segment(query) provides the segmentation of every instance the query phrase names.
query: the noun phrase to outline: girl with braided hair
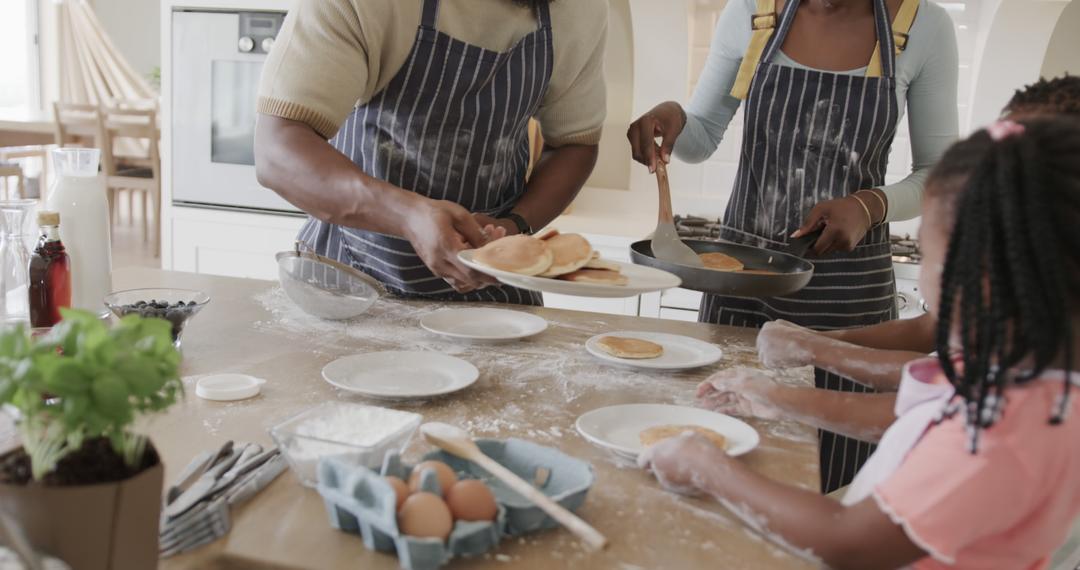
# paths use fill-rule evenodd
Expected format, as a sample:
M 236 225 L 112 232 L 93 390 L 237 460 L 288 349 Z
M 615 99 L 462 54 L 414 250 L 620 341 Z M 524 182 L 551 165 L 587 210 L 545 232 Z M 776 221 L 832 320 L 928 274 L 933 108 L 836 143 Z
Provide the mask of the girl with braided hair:
M 766 367 L 781 369 L 813 365 L 875 390 L 864 393 L 847 393 L 783 385 L 758 370 L 740 368 L 724 370 L 711 377 L 699 388 L 699 405 L 723 413 L 747 416 L 784 417 L 857 440 L 875 443 L 896 418 L 894 411 L 897 388 L 905 365 L 934 351 L 938 322 L 932 313 L 926 313 L 916 318 L 891 321 L 873 326 L 817 332 L 782 320 L 765 323 L 757 338 L 758 357 Z M 1080 118 L 1080 76 L 1066 75 L 1050 79 L 1042 79 L 1017 91 L 1003 110 L 1002 116 L 1015 121 L 1039 117 L 1068 116 Z
M 1080 418 L 1076 418 L 1080 400 L 1072 396 L 1080 380 L 1076 357 L 1080 352 L 1080 236 L 1080 121 L 1058 117 L 1018 122 L 1003 120 L 953 146 L 933 170 L 927 185 L 921 233 L 924 257 L 921 288 L 938 323 L 937 357 L 909 363 L 900 385 L 897 402 L 898 419 L 885 433 L 878 448 L 840 502 L 763 478 L 698 435 L 687 433 L 649 448 L 639 459 L 670 490 L 710 494 L 772 539 L 836 568 L 893 568 L 908 565 L 918 568 L 1043 569 L 1080 510 Z

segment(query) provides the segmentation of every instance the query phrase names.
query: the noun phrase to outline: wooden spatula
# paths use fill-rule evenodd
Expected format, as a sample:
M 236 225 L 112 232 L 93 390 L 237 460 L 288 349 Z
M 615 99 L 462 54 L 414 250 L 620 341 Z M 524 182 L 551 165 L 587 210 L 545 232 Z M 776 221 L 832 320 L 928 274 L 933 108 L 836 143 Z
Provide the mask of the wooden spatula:
M 571 512 L 555 502 L 514 473 L 484 454 L 477 446 L 468 432 L 449 424 L 434 422 L 424 424 L 420 431 L 428 442 L 453 455 L 475 463 L 538 507 L 585 542 L 590 548 L 599 550 L 607 546 L 607 539 L 595 529 Z
M 659 209 L 658 222 L 652 238 L 651 247 L 653 255 L 656 259 L 693 267 L 704 267 L 697 253 L 682 242 L 675 228 L 672 207 L 670 187 L 666 167 L 663 161 L 658 160 L 656 173 L 659 189 Z

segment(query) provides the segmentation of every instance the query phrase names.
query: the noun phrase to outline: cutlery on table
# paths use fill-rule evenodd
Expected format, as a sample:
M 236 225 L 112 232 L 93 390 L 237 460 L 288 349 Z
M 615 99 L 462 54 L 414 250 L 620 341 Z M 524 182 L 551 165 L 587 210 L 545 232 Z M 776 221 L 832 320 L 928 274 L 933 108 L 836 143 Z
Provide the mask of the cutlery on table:
M 166 516 L 172 518 L 182 514 L 207 496 L 207 495 L 215 486 L 224 473 L 230 470 L 240 458 L 241 451 L 234 450 L 231 454 L 220 461 L 201 475 L 195 482 L 170 504 L 166 506 L 164 512 Z
M 220 460 L 232 452 L 234 442 L 229 440 L 219 448 L 216 453 L 212 454 L 208 451 L 201 452 L 189 463 L 177 478 L 177 483 L 169 487 L 166 496 L 165 504 L 168 505 L 172 503 L 199 477 Z
M 552 500 L 528 482 L 486 455 L 479 449 L 468 432 L 448 424 L 434 422 L 425 424 L 421 428 L 421 432 L 427 441 L 450 454 L 475 463 L 542 510 L 581 539 L 590 547 L 597 550 L 602 549 L 607 546 L 607 539 L 594 528 L 576 515 Z

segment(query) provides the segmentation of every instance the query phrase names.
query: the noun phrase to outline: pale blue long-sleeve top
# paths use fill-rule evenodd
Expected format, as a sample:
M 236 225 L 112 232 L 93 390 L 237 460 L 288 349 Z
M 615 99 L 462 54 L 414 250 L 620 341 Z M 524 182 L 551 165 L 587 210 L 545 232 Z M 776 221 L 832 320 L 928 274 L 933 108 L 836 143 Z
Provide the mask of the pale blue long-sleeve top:
M 955 33 L 951 19 L 943 8 L 928 0 L 921 0 L 906 49 L 897 58 L 896 95 L 900 112 L 896 121 L 902 120 L 907 110 L 912 156 L 912 172 L 898 183 L 880 187 L 889 201 L 887 221 L 907 220 L 919 216 L 924 185 L 930 169 L 958 137 L 957 81 L 959 66 Z M 718 20 L 706 64 L 686 111 L 687 122 L 674 147 L 675 156 L 687 162 L 698 163 L 708 159 L 716 150 L 742 101 L 729 95 L 751 37 L 751 16 L 755 7 L 755 0 L 730 0 Z M 813 69 L 796 62 L 778 49 L 773 63 L 804 69 Z M 864 67 L 839 73 L 864 76 Z

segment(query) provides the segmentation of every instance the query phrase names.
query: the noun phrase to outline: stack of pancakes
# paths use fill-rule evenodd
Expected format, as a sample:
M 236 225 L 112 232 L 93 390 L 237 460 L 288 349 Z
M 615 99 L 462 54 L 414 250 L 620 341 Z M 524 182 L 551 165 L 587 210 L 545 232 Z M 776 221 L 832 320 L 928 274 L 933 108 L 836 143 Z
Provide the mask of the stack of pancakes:
M 491 242 L 476 250 L 473 258 L 475 262 L 493 269 L 522 275 L 561 279 L 575 282 L 625 286 L 629 280 L 620 271 L 620 266 L 616 263 L 602 259 L 585 238 L 578 234 L 562 234 L 552 229 L 533 236 L 519 235 L 508 236 Z

